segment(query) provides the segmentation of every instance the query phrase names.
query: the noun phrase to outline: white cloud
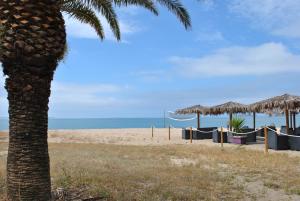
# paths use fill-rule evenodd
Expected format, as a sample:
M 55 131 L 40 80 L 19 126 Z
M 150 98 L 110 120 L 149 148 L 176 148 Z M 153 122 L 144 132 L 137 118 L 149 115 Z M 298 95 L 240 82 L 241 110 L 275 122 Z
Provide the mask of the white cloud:
M 104 114 L 109 115 L 113 110 L 115 115 L 127 105 L 133 104 L 133 100 L 129 98 L 123 98 L 125 93 L 131 90 L 132 87 L 112 84 L 74 84 L 57 82 L 53 82 L 52 89 L 52 94 L 50 98 L 50 107 L 49 116 L 56 117 L 98 117 Z
M 50 108 L 49 115 L 56 117 L 72 117 L 97 116 L 97 114 L 101 114 L 101 111 L 110 110 L 117 110 L 121 108 L 127 104 L 131 104 L 132 101 L 129 97 L 125 100 L 121 99 L 123 93 L 130 90 L 130 86 L 125 86 L 110 84 L 89 84 L 87 85 L 81 84 L 63 83 L 55 81 L 52 84 L 52 93 L 50 99 Z M 0 94 L 0 117 L 8 116 L 7 112 L 8 108 L 8 102 L 6 97 L 6 93 L 4 89 L 4 80 L 2 76 L 0 79 L 0 85 L 1 89 Z
M 56 104 L 69 104 L 74 106 L 74 104 L 86 104 L 87 106 L 96 105 L 107 105 L 115 103 L 116 99 L 114 95 L 119 92 L 125 90 L 129 88 L 128 86 L 119 86 L 111 84 L 104 84 L 88 85 L 70 84 L 55 82 L 53 82 L 52 89 L 51 103 Z
M 300 33 L 299 29 L 300 23 L 298 19 L 300 18 L 300 0 L 287 0 L 283 1 L 275 0 L 234 0 L 230 5 L 231 11 L 238 14 L 251 20 L 254 25 L 266 30 L 275 35 L 283 36 L 285 37 L 300 38 Z
M 73 18 L 71 18 L 66 15 L 64 15 L 66 26 L 67 34 L 71 36 L 71 37 L 80 38 L 95 39 L 99 39 L 99 38 L 93 28 L 86 24 L 84 24 Z M 131 34 L 135 33 L 140 31 L 140 28 L 133 22 L 131 22 L 123 20 L 119 20 L 119 23 L 122 35 Z M 109 25 L 106 20 L 102 17 L 100 17 L 104 31 L 105 31 L 105 38 L 109 40 L 115 40 L 115 38 L 111 30 Z
M 299 26 L 300 28 L 300 22 L 294 22 L 296 23 L 291 23 L 291 24 L 284 27 L 281 27 L 277 29 L 272 32 L 274 35 L 278 35 L 292 38 L 300 38 L 300 31 Z
M 254 75 L 275 74 L 289 72 L 300 72 L 300 56 L 292 53 L 283 45 L 279 43 L 268 43 L 253 47 L 233 47 L 221 49 L 212 54 L 198 58 L 180 57 L 173 57 L 169 60 L 176 66 L 175 68 L 178 73 L 184 76 L 190 77 L 213 76 L 224 76 L 247 75 Z

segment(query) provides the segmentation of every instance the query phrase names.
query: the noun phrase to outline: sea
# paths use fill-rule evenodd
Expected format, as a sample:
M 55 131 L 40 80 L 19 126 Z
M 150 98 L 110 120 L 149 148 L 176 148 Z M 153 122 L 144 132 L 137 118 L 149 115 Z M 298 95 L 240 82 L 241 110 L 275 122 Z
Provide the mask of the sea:
M 195 119 L 187 121 L 182 121 L 174 120 L 167 118 L 49 118 L 49 129 L 53 130 L 60 129 L 103 129 L 126 128 L 148 128 L 152 127 L 159 128 L 169 127 L 169 126 L 177 128 L 193 127 L 197 127 L 197 120 Z M 205 116 L 200 118 L 200 127 L 227 127 L 229 119 L 227 116 Z M 274 116 L 258 115 L 256 118 L 256 127 L 267 125 L 274 125 L 278 127 L 285 125 L 285 116 Z M 0 131 L 8 130 L 8 118 L 0 117 Z M 246 115 L 242 116 L 238 116 L 245 119 L 245 125 L 253 128 L 253 117 L 250 115 Z M 300 126 L 300 115 L 298 115 L 296 119 L 297 121 L 297 126 Z

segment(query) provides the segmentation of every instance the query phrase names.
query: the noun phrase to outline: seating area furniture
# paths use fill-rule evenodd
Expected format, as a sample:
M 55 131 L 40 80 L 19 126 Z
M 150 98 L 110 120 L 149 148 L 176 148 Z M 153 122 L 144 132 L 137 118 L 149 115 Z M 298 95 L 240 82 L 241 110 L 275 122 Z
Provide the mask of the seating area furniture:
M 200 128 L 199 130 L 193 130 L 193 139 L 197 140 L 198 138 L 198 140 L 205 139 L 212 139 L 213 132 L 211 132 L 209 131 L 213 131 L 217 129 L 217 127 L 208 127 L 204 128 Z
M 247 136 L 233 136 L 232 139 L 232 143 L 235 144 L 242 144 L 240 145 L 245 144 L 247 143 Z
M 293 150 L 300 151 L 300 127 L 295 130 L 291 131 L 290 135 L 296 134 L 295 136 L 291 136 L 281 135 L 274 132 L 275 128 L 270 128 L 274 130 L 268 130 L 268 143 L 269 149 L 278 150 L 289 150 L 287 149 Z M 253 133 L 242 135 L 235 135 L 230 132 L 223 132 L 223 143 L 245 144 L 256 142 L 256 136 L 264 136 L 264 130 L 262 129 Z M 221 143 L 221 131 L 217 131 L 217 127 L 210 127 L 208 128 L 201 128 L 201 130 L 192 130 L 192 138 L 195 140 L 208 139 L 212 139 L 216 143 Z M 182 129 L 182 139 L 186 140 L 190 139 L 190 129 Z M 252 131 L 255 129 L 242 129 L 242 133 L 247 133 Z M 281 128 L 281 133 L 285 133 L 285 127 Z
M 288 136 L 288 141 L 290 149 L 293 150 L 300 151 L 300 137 L 298 136 L 294 136 L 296 137 L 292 136 Z
M 256 138 L 257 132 L 255 132 L 254 133 L 255 129 L 249 128 L 247 129 L 242 129 L 241 132 L 244 133 L 250 133 L 248 134 L 245 134 L 247 143 L 252 143 L 256 142 Z M 248 132 L 254 132 L 252 133 L 251 133 Z
M 269 130 L 268 131 L 268 145 L 270 149 L 279 150 L 285 150 L 289 149 L 289 140 L 288 136 L 279 135 L 273 131 Z
M 228 132 L 227 135 L 227 142 L 229 143 L 233 143 L 233 137 L 234 135 L 230 132 Z
M 286 126 L 281 126 L 280 131 L 280 133 L 282 133 L 286 134 Z M 293 128 L 289 128 L 289 134 L 294 135 L 294 131 Z
M 207 139 L 212 139 L 212 132 L 209 132 L 217 129 L 217 127 L 207 127 L 205 128 L 200 128 L 200 130 L 194 130 L 193 128 L 192 133 L 192 139 L 196 140 Z M 182 131 L 182 139 L 188 140 L 189 138 L 190 140 L 190 129 L 187 129 L 183 128 Z M 203 131 L 205 132 L 200 132 Z
M 213 135 L 213 142 L 216 143 L 221 143 L 221 131 L 219 131 L 215 130 L 212 135 Z M 223 132 L 223 142 L 226 143 L 228 142 L 227 133 L 228 132 Z
M 259 129 L 256 133 L 257 136 L 260 137 L 264 137 L 264 129 L 259 128 Z
M 300 136 L 300 127 L 299 127 L 294 130 L 294 135 Z
M 240 137 L 244 137 L 246 141 L 246 144 L 251 143 L 252 143 L 256 142 L 256 138 L 257 132 L 255 132 L 243 135 L 244 134 L 236 135 L 230 132 L 228 132 L 227 135 L 227 139 L 228 143 L 235 143 L 234 141 L 234 137 L 236 136 Z M 242 129 L 243 134 L 244 133 L 247 133 L 255 130 L 253 129 Z M 236 139 L 235 141 L 237 141 Z
M 187 129 L 183 128 L 182 131 L 182 139 L 186 140 L 190 139 L 190 129 Z
M 257 139 L 256 138 L 256 132 L 252 132 L 254 133 L 247 134 L 247 140 L 246 138 L 247 142 L 248 143 L 255 143 Z
M 264 129 L 262 126 L 261 128 L 258 128 L 260 129 L 256 132 L 256 136 L 260 137 L 264 137 L 265 136 Z M 272 126 L 269 126 L 267 127 L 273 130 L 276 130 L 276 127 Z

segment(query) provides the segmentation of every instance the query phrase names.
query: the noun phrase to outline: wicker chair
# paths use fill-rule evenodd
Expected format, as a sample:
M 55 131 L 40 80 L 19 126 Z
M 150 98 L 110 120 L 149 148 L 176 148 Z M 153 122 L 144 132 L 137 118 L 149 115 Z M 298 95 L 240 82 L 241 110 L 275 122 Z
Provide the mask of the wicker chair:
M 256 142 L 256 138 L 257 132 L 254 132 L 252 131 L 255 131 L 255 129 L 247 128 L 249 129 L 242 129 L 241 133 L 242 132 L 243 133 L 253 132 L 249 134 L 247 134 L 246 142 L 248 143 L 252 143 Z
M 182 139 L 186 140 L 190 139 L 190 129 L 187 129 L 183 128 L 182 131 Z
M 215 130 L 212 135 L 213 135 L 213 142 L 216 143 L 221 143 L 221 132 L 216 130 Z M 227 133 L 228 132 L 223 132 L 223 142 L 226 143 L 228 142 Z
M 201 128 L 198 130 L 193 130 L 193 139 L 199 140 L 204 139 L 212 139 L 213 132 L 209 132 L 217 129 L 217 127 L 207 127 L 205 128 Z M 205 132 L 200 132 L 203 131 Z
M 300 136 L 300 127 L 299 127 L 295 129 L 294 134 L 298 136 Z
M 273 131 L 269 130 L 268 131 L 268 145 L 270 149 L 279 150 L 285 150 L 289 149 L 289 140 L 288 136 L 280 135 L 279 135 Z
M 300 151 L 300 137 L 298 136 L 294 136 L 296 137 L 292 136 L 288 136 L 288 140 L 290 149 L 293 150 Z

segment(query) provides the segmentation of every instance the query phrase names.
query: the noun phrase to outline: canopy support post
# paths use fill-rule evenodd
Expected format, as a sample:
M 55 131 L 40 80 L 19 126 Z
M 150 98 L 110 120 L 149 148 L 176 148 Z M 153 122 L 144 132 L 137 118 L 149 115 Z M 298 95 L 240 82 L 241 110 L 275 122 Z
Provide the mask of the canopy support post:
M 231 132 L 232 130 L 232 124 L 231 124 L 233 116 L 231 112 L 229 116 L 230 117 L 229 126 Z
M 288 127 L 293 128 L 293 116 L 292 111 L 290 111 L 289 115 L 290 117 L 290 121 L 289 119 L 290 123 L 289 121 L 290 125 L 290 126 Z
M 254 131 L 256 128 L 256 114 L 257 113 L 253 112 L 253 125 Z
M 294 121 L 295 131 L 297 127 L 296 116 L 296 111 L 294 114 Z
M 294 112 L 293 115 L 293 120 L 294 124 L 293 122 L 294 128 L 295 131 L 297 127 L 296 126 L 296 112 Z
M 289 112 L 287 108 L 285 109 L 286 121 L 286 134 L 289 134 Z
M 197 127 L 199 131 L 200 129 L 200 112 L 197 112 Z

